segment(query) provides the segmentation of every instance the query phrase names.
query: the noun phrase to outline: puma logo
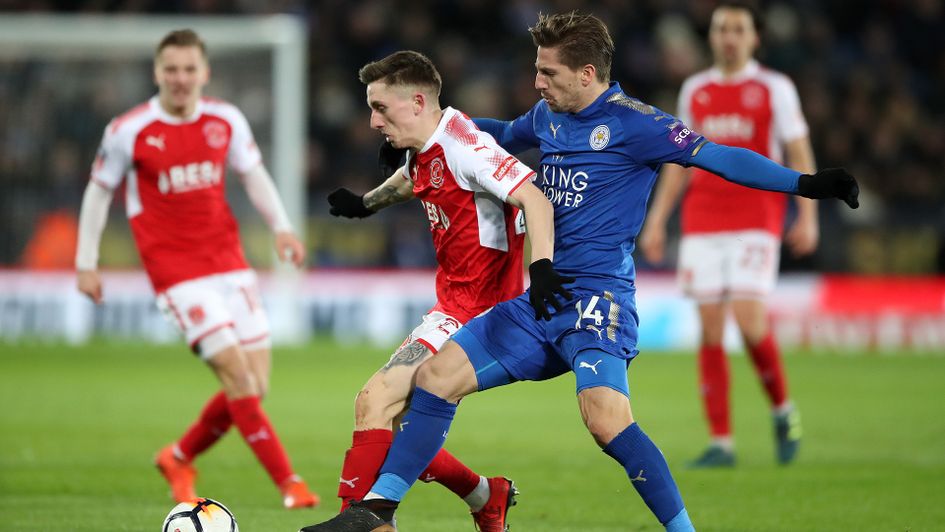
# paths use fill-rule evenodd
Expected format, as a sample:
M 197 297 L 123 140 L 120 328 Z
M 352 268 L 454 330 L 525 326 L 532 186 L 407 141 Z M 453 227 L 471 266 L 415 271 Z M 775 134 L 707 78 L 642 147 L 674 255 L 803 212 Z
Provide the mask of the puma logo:
M 602 358 L 601 360 L 599 360 L 595 363 L 593 365 L 583 361 L 582 360 L 579 364 L 579 368 L 588 368 L 592 370 L 597 376 L 598 372 L 595 366 L 599 365 L 602 361 Z
M 643 475 L 643 470 L 640 470 L 638 474 L 635 478 L 630 478 L 631 482 L 641 481 L 642 482 L 646 482 L 647 480 Z
M 436 477 L 431 474 L 427 473 L 425 477 L 421 480 L 424 482 L 428 483 L 436 479 Z
M 556 128 L 553 123 L 549 122 L 549 127 L 551 130 L 553 134 L 553 138 L 556 139 L 556 135 L 561 126 L 561 124 L 559 124 Z
M 360 479 L 358 478 L 360 477 L 355 477 L 350 480 L 347 480 L 341 477 L 339 477 L 339 482 L 346 485 L 354 490 L 355 486 L 355 482 Z
M 402 422 L 399 424 L 399 428 L 400 432 L 403 432 L 405 427 L 405 426 L 409 424 L 409 422 Z
M 596 332 L 600 340 L 602 340 L 602 336 L 603 330 L 593 325 L 587 325 L 584 329 L 590 330 Z
M 145 138 L 145 144 L 156 148 L 160 151 L 165 151 L 164 135 L 162 133 L 160 136 L 154 136 L 150 135 Z
M 259 441 L 270 439 L 270 435 L 265 427 L 261 427 L 257 432 L 249 434 L 245 438 L 247 443 L 251 444 L 255 443 Z

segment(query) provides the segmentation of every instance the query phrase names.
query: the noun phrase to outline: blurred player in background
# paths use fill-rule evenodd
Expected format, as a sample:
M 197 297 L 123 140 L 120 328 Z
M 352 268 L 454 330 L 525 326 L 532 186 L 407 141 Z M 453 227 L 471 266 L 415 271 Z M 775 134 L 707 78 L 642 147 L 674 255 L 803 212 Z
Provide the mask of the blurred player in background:
M 635 270 L 631 254 L 644 217 L 646 202 L 662 162 L 701 167 L 745 185 L 820 198 L 839 197 L 856 207 L 857 183 L 843 170 L 827 170 L 812 176 L 787 169 L 751 151 L 714 144 L 672 116 L 626 95 L 609 77 L 615 46 L 605 25 L 596 17 L 573 12 L 541 17 L 530 31 L 537 50 L 535 86 L 542 98 L 530 111 L 512 121 L 476 120 L 478 125 L 512 153 L 531 148 L 541 149 L 541 167 L 537 181 L 554 207 L 554 268 L 576 278 L 564 305 L 545 321 L 532 319 L 531 292 L 500 304 L 464 325 L 438 353 L 417 369 L 414 393 L 403 423 L 405 428 L 394 441 L 379 477 L 363 500 L 327 522 L 304 528 L 304 532 L 391 530 L 396 506 L 445 441 L 460 399 L 472 393 L 524 380 L 545 380 L 573 371 L 581 416 L 597 444 L 625 470 L 630 482 L 661 524 L 674 532 L 694 529 L 663 454 L 634 420 L 629 401 L 628 364 L 637 354 L 638 318 L 635 307 Z
M 687 191 L 682 203 L 682 235 L 677 276 L 684 292 L 697 301 L 702 333 L 698 358 L 702 398 L 712 440 L 705 452 L 689 465 L 696 467 L 732 466 L 735 462 L 729 403 L 729 369 L 723 345 L 726 316 L 730 306 L 755 369 L 772 406 L 777 458 L 782 465 L 790 462 L 796 454 L 801 436 L 800 415 L 789 397 L 785 373 L 777 345 L 769 325 L 765 299 L 776 280 L 787 201 L 784 194 L 740 187 L 702 169 L 688 170 L 678 165 L 665 165 L 639 243 L 646 260 L 657 264 L 664 259 L 667 221 L 682 193 Z M 793 83 L 784 75 L 764 68 L 752 57 L 759 44 L 760 21 L 754 9 L 741 2 L 724 2 L 712 14 L 709 37 L 715 65 L 686 79 L 679 94 L 678 117 L 715 142 L 749 149 L 780 162 L 785 156 L 790 167 L 803 173 L 814 173 L 815 165 L 807 127 Z M 786 244 L 796 257 L 814 252 L 819 235 L 816 205 L 809 199 L 796 196 L 797 216 L 785 235 Z
M 353 442 L 345 457 L 338 490 L 343 512 L 352 501 L 362 500 L 375 480 L 393 439 L 392 425 L 405 409 L 418 366 L 437 352 L 458 327 L 500 302 L 519 296 L 524 291 L 522 270 L 525 218 L 531 243 L 532 267 L 536 312 L 545 312 L 545 301 L 551 292 L 563 293 L 561 281 L 550 269 L 553 239 L 552 206 L 532 181 L 536 173 L 506 152 L 459 110 L 440 107 L 441 78 L 432 62 L 420 53 L 405 50 L 364 66 L 358 75 L 367 88 L 367 100 L 372 111 L 370 124 L 387 138 L 381 150 L 381 169 L 388 178 L 381 185 L 362 196 L 342 187 L 329 195 L 332 215 L 362 218 L 388 206 L 418 197 L 429 220 L 438 266 L 436 276 L 436 303 L 383 367 L 371 377 L 356 397 Z M 506 529 L 506 514 L 516 492 L 511 480 L 501 477 L 485 478 L 475 473 L 442 448 L 418 477 L 427 482 L 436 480 L 468 502 L 478 531 L 501 532 Z M 404 151 L 409 154 L 405 166 L 399 164 Z
M 175 500 L 180 502 L 195 499 L 193 458 L 206 451 L 234 424 L 282 493 L 285 508 L 315 507 L 319 499 L 293 471 L 288 458 L 260 402 L 268 388 L 270 369 L 270 329 L 258 292 L 256 277 L 243 255 L 236 221 L 225 199 L 224 178 L 227 164 L 239 173 L 250 200 L 274 232 L 278 258 L 302 266 L 305 253 L 293 230 L 243 113 L 229 103 L 200 96 L 210 74 L 204 42 L 192 30 L 178 30 L 166 35 L 157 47 L 153 69 L 159 95 L 116 118 L 107 126 L 82 202 L 77 258 L 78 288 L 96 303 L 103 302 L 103 289 L 97 269 L 99 243 L 114 191 L 125 179 L 127 216 L 143 263 L 156 294 L 158 306 L 179 329 L 194 352 L 211 367 L 223 388 L 207 402 L 197 420 L 178 441 L 160 450 L 155 462 L 169 483 Z

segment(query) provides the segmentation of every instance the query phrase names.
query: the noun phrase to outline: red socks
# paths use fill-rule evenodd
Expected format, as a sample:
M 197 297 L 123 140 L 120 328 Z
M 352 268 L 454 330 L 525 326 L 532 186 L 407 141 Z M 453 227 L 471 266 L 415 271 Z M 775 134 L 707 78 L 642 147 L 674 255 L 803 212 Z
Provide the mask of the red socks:
M 361 499 L 366 495 L 378 476 L 379 470 L 385 459 L 392 442 L 392 431 L 384 429 L 374 429 L 363 431 L 354 431 L 353 436 L 353 444 L 346 452 L 339 482 L 338 496 L 342 499 L 342 512 L 350 502 Z
M 377 478 L 380 469 L 387 455 L 393 436 L 391 430 L 381 429 L 354 431 L 352 447 L 346 452 L 339 483 L 338 495 L 342 500 L 342 511 L 353 501 L 362 499 L 366 495 Z M 441 449 L 426 470 L 421 474 L 420 479 L 425 482 L 437 481 L 461 497 L 465 497 L 478 485 L 480 477 L 443 448 Z
M 427 468 L 421 473 L 419 480 L 426 482 L 438 482 L 460 497 L 463 498 L 470 494 L 479 484 L 480 476 L 474 472 L 445 449 L 441 448 Z
M 232 424 L 225 394 L 221 391 L 208 400 L 199 417 L 178 442 L 178 447 L 188 461 L 192 460 L 219 440 L 219 438 L 227 432 Z
M 245 440 L 277 486 L 281 486 L 293 473 L 287 456 L 268 418 L 260 405 L 260 399 L 257 395 L 228 401 L 229 412 L 233 422 L 237 427 Z
M 787 385 L 779 350 L 771 332 L 755 346 L 749 346 L 750 356 L 766 393 L 774 407 L 781 406 L 787 399 Z
M 729 398 L 730 376 L 728 363 L 723 346 L 701 346 L 699 354 L 699 364 L 701 391 L 706 416 L 709 423 L 710 432 L 713 437 L 728 437 L 731 433 Z

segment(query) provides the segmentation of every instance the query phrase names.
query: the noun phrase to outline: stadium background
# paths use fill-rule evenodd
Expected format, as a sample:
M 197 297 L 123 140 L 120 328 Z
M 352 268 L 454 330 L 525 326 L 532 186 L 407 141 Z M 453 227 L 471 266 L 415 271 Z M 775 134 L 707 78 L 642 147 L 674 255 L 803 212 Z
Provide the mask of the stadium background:
M 760 2 L 769 22 L 761 60 L 791 75 L 798 87 L 820 167 L 844 165 L 861 180 L 861 208 L 855 212 L 821 201 L 822 241 L 816 256 L 798 262 L 785 255 L 782 281 L 771 301 L 778 332 L 786 341 L 792 390 L 805 415 L 805 444 L 798 462 L 786 470 L 774 465 L 764 401 L 744 360 L 733 360 L 734 421 L 739 439 L 739 468 L 701 473 L 681 466 L 701 448 L 704 436 L 690 345 L 695 341 L 694 317 L 675 289 L 669 268 L 640 264 L 640 299 L 646 355 L 665 347 L 677 356 L 640 356 L 629 372 L 636 416 L 662 446 L 700 530 L 735 531 L 864 530 L 941 530 L 945 522 L 942 402 L 945 324 L 945 6 L 941 0 L 841 1 Z M 608 21 L 618 47 L 613 76 L 631 94 L 672 112 L 680 81 L 709 62 L 704 35 L 714 1 L 370 1 L 132 0 L 46 1 L 0 0 L 0 19 L 9 14 L 110 15 L 293 15 L 308 28 L 307 215 L 304 221 L 311 260 L 294 293 L 309 302 L 302 325 L 317 337 L 278 347 L 268 408 L 298 469 L 328 502 L 313 513 L 286 513 L 239 438 L 229 437 L 200 462 L 200 492 L 223 501 L 236 513 L 242 530 L 291 530 L 331 515 L 333 487 L 349 433 L 353 393 L 430 302 L 432 255 L 422 212 L 409 204 L 354 223 L 329 217 L 323 195 L 340 184 L 364 191 L 379 179 L 373 160 L 379 138 L 371 131 L 356 68 L 391 51 L 409 47 L 429 53 L 444 74 L 443 102 L 473 115 L 513 117 L 534 104 L 533 47 L 525 30 L 539 10 L 589 9 Z M 180 430 L 213 387 L 211 374 L 199 368 L 155 309 L 117 198 L 103 242 L 102 265 L 106 270 L 106 305 L 93 310 L 73 289 L 74 223 L 90 163 L 107 120 L 153 94 L 149 61 L 106 54 L 100 59 L 29 59 L 0 46 L 0 453 L 0 530 L 154 530 L 172 505 L 148 455 Z M 594 451 L 574 407 L 572 380 L 505 388 L 467 401 L 450 437 L 450 448 L 483 472 L 511 475 L 525 492 L 512 514 L 513 530 L 596 531 L 659 529 L 610 460 Z M 270 166 L 272 149 L 270 58 L 266 52 L 224 53 L 209 42 L 214 78 L 206 93 L 230 99 L 246 112 Z M 441 490 L 420 485 L 400 512 L 401 527 L 414 532 L 470 529 L 461 504 Z M 272 267 L 269 233 L 234 180 L 229 187 L 251 263 L 265 271 Z M 262 275 L 276 328 L 286 299 L 274 298 L 280 274 Z

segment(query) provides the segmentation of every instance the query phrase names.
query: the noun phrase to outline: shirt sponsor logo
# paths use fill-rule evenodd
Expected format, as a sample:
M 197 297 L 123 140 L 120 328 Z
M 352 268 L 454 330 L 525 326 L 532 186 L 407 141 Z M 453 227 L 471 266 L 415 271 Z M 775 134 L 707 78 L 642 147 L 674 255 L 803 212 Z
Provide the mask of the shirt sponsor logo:
M 720 142 L 733 141 L 749 141 L 753 139 L 755 134 L 755 126 L 754 121 L 747 117 L 737 114 L 732 113 L 730 114 L 719 114 L 706 116 L 702 121 L 700 129 L 707 137 Z
M 515 167 L 516 160 L 514 156 L 509 156 L 500 163 L 493 174 L 493 177 L 498 181 L 502 181 Z
M 158 189 L 162 194 L 175 193 L 180 193 L 212 187 L 222 182 L 223 170 L 221 166 L 215 164 L 211 161 L 189 163 L 185 165 L 175 165 L 165 171 L 161 171 L 158 178 Z
M 444 179 L 444 164 L 441 158 L 434 158 L 430 164 L 430 183 L 435 188 L 439 188 L 443 185 Z
M 604 125 L 600 125 L 595 127 L 590 136 L 589 143 L 592 149 L 596 151 L 599 151 L 603 149 L 609 144 L 610 136 L 610 131 L 608 126 Z

